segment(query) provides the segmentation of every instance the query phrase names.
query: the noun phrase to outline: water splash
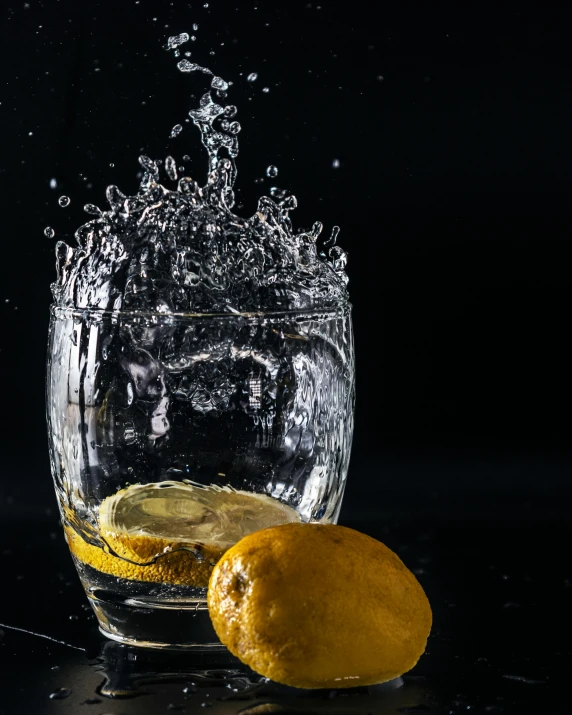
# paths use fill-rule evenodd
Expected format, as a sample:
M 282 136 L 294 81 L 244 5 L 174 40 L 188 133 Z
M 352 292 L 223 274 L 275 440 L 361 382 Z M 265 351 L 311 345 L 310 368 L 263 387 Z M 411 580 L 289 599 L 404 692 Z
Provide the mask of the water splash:
M 143 171 L 139 189 L 135 196 L 127 196 L 111 184 L 105 193 L 110 208 L 102 210 L 90 203 L 84 209 L 94 217 L 76 231 L 77 247 L 73 248 L 61 241 L 56 246 L 58 277 L 52 288 L 55 301 L 60 306 L 114 310 L 124 309 L 154 312 L 239 312 L 328 308 L 347 300 L 345 254 L 331 239 L 318 248 L 322 225 L 317 221 L 310 231 L 294 232 L 289 213 L 298 206 L 295 196 L 274 186 L 270 196 L 260 197 L 255 214 L 247 219 L 233 213 L 239 126 L 236 106 L 219 103 L 212 95 L 225 96 L 230 84 L 207 68 L 185 59 L 176 62 L 180 72 L 210 76 L 210 89 L 201 98 L 198 107 L 189 110 L 189 118 L 200 131 L 202 143 L 208 153 L 208 177 L 203 186 L 186 174 L 179 178 L 176 161 L 168 156 L 164 163 L 143 155 L 138 159 Z M 189 39 L 187 33 L 168 38 L 167 47 L 173 51 Z M 271 164 L 266 171 L 273 178 L 279 171 Z M 171 129 L 172 138 L 181 132 L 181 123 Z M 176 184 L 170 188 L 162 183 L 162 172 L 166 181 Z M 46 229 L 46 236 L 54 236 L 54 229 Z

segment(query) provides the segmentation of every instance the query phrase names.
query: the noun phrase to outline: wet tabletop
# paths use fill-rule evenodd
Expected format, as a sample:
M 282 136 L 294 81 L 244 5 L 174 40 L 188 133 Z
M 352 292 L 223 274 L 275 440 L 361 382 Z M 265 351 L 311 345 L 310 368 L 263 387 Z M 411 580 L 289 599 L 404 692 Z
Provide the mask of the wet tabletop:
M 442 465 L 440 491 L 431 490 L 430 481 L 416 482 L 410 469 L 385 464 L 387 480 L 377 490 L 369 484 L 369 494 L 361 493 L 357 484 L 349 489 L 341 522 L 375 536 L 394 548 L 423 584 L 434 610 L 434 625 L 427 652 L 413 672 L 385 686 L 339 691 L 299 691 L 264 681 L 227 654 L 197 652 L 189 655 L 130 648 L 106 640 L 97 632 L 96 623 L 79 584 L 52 506 L 23 509 L 25 495 L 17 491 L 3 499 L 0 541 L 3 569 L 0 609 L 1 713 L 88 713 L 96 715 L 175 712 L 258 713 L 425 713 L 571 713 L 572 703 L 567 682 L 572 662 L 571 636 L 572 566 L 569 557 L 570 532 L 568 491 L 558 486 L 560 466 L 468 465 L 453 467 Z M 521 468 L 525 484 L 518 493 L 502 487 L 505 474 Z M 478 489 L 478 469 L 497 470 L 486 492 Z M 544 490 L 536 470 L 546 476 Z

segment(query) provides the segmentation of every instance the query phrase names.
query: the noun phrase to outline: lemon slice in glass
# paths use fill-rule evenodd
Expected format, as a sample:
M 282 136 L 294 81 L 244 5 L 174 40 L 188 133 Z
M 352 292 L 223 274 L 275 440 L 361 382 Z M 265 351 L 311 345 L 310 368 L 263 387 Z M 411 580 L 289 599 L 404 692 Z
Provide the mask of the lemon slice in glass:
M 173 481 L 167 481 L 143 485 L 131 485 L 103 501 L 99 511 L 99 535 L 109 548 L 109 552 L 87 543 L 69 526 L 66 531 L 71 551 L 80 561 L 101 571 L 128 579 L 196 586 L 206 586 L 213 567 L 225 551 L 246 535 L 269 526 L 300 521 L 300 516 L 294 509 L 266 495 L 215 486 L 206 487 L 192 483 Z

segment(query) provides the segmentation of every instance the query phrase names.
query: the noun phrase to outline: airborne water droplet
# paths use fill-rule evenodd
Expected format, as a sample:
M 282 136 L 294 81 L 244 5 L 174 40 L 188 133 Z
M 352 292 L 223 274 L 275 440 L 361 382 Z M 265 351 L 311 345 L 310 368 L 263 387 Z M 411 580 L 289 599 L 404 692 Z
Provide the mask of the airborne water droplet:
M 273 165 L 269 165 L 266 170 L 266 175 L 273 178 L 277 176 L 278 174 L 278 169 L 277 167 Z
M 176 124 L 172 129 L 170 134 L 170 138 L 174 138 L 180 134 L 182 132 L 183 128 L 181 124 Z
M 52 189 L 56 189 L 57 187 L 57 180 L 54 178 L 52 178 L 49 183 L 50 188 Z
M 64 207 L 64 208 L 70 205 L 71 201 L 69 197 L 67 196 L 62 196 L 58 198 L 58 203 L 60 207 Z
M 252 73 L 250 73 L 247 77 L 247 81 L 253 83 L 251 82 L 255 82 L 258 78 L 258 73 L 254 72 Z
M 53 700 L 59 700 L 68 698 L 71 694 L 71 690 L 67 688 L 59 688 L 52 692 L 49 697 Z
M 262 90 L 263 93 L 268 93 L 270 92 L 270 88 L 268 87 L 264 87 Z
M 45 237 L 52 238 L 55 236 L 55 230 L 51 227 L 46 227 L 44 230 Z
M 229 86 L 227 82 L 221 78 L 217 76 L 214 76 L 211 82 L 211 87 L 218 90 L 224 91 L 228 90 Z
M 84 205 L 84 211 L 89 214 L 92 215 L 101 216 L 102 212 L 100 208 L 93 204 L 89 203 Z
M 176 181 L 178 178 L 177 174 L 176 161 L 172 156 L 168 156 L 165 162 L 165 169 L 168 176 L 171 180 Z
M 175 49 L 189 40 L 189 33 L 182 33 L 181 34 L 169 37 L 167 43 L 167 49 Z
M 340 166 L 340 160 L 338 159 L 334 159 L 332 162 L 332 167 L 335 168 L 339 168 Z

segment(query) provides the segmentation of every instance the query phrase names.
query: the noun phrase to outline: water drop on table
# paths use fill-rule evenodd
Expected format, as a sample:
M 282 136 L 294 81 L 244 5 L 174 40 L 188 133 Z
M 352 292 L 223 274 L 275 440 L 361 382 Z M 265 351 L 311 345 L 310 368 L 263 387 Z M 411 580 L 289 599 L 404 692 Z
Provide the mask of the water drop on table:
M 53 238 L 55 235 L 55 230 L 51 227 L 46 227 L 44 230 L 44 235 L 49 238 Z
M 67 196 L 62 196 L 58 198 L 58 203 L 60 207 L 64 207 L 64 208 L 70 205 L 71 201 L 69 197 Z
M 68 698 L 71 694 L 71 690 L 68 688 L 64 688 L 62 687 L 52 692 L 49 697 L 54 700 L 59 700 Z
M 273 165 L 269 165 L 266 170 L 266 175 L 273 178 L 277 176 L 278 174 L 278 169 L 277 167 Z

